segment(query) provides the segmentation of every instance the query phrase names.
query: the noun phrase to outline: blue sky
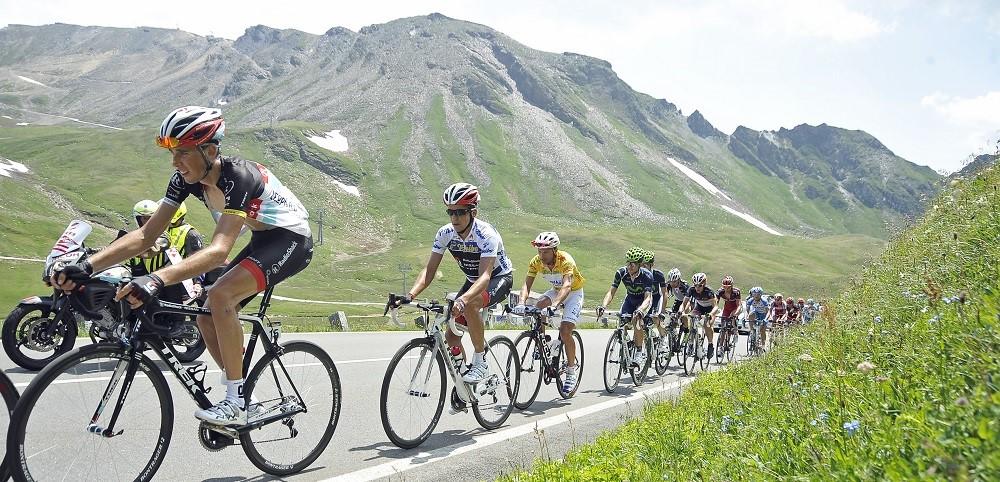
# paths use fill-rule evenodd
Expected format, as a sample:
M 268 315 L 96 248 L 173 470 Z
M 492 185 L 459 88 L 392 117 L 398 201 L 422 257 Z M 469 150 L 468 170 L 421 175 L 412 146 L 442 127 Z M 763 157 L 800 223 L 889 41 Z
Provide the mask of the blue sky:
M 686 115 L 698 109 L 721 130 L 730 134 L 739 124 L 762 131 L 821 123 L 870 132 L 897 154 L 916 163 L 950 171 L 960 168 L 970 153 L 995 152 L 1000 131 L 1000 1 L 931 1 L 885 0 L 880 2 L 759 0 L 597 2 L 593 1 L 419 1 L 310 2 L 294 0 L 192 1 L 182 0 L 150 4 L 154 8 L 140 8 L 146 2 L 44 0 L 38 1 L 0 0 L 0 22 L 36 25 L 57 22 L 124 27 L 145 26 L 166 27 L 236 39 L 247 26 L 262 24 L 319 34 L 336 25 L 358 31 L 362 26 L 433 12 L 488 25 L 533 48 L 554 52 L 571 51 L 609 60 L 620 77 L 636 90 L 676 103 Z

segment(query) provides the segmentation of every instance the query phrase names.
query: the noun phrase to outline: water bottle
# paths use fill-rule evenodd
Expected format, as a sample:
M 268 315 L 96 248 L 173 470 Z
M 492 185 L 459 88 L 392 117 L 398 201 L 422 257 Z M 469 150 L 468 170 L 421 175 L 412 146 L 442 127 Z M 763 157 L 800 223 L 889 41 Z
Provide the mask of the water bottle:
M 454 366 L 456 371 L 460 374 L 462 373 L 464 366 L 464 358 L 460 346 L 453 346 L 449 348 L 449 352 L 452 365 Z

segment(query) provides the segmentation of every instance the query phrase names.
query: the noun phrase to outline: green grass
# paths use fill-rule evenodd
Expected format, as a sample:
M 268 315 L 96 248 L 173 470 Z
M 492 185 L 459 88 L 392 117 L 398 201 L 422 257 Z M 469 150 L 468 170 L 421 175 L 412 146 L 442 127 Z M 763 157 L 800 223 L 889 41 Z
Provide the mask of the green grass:
M 522 283 L 525 264 L 535 253 L 529 242 L 540 231 L 557 230 L 587 277 L 588 307 L 598 302 L 627 248 L 635 244 L 655 250 L 660 268 L 680 267 L 688 277 L 696 270 L 707 272 L 715 285 L 723 274 L 733 274 L 742 288 L 758 283 L 769 289 L 820 297 L 832 295 L 843 288 L 849 273 L 883 246 L 879 239 L 853 235 L 820 238 L 772 237 L 741 221 L 735 225 L 693 224 L 680 228 L 650 224 L 638 230 L 626 220 L 600 219 L 592 213 L 559 216 L 560 194 L 518 185 L 525 179 L 519 168 L 524 154 L 516 150 L 502 123 L 482 118 L 473 133 L 476 151 L 495 180 L 488 188 L 480 217 L 498 226 L 516 269 L 516 288 Z M 386 148 L 379 155 L 353 150 L 350 157 L 329 155 L 361 176 L 362 199 L 355 198 L 324 181 L 325 175 L 300 160 L 278 159 L 257 138 L 254 131 L 234 131 L 224 152 L 263 162 L 303 201 L 315 221 L 318 210 L 325 210 L 324 246 L 318 246 L 309 269 L 280 285 L 277 295 L 325 301 L 380 302 L 388 291 L 401 291 L 399 263 L 412 265 L 406 280 L 407 288 L 424 264 L 436 230 L 445 222 L 438 183 L 430 180 L 434 166 L 421 167 L 425 185 L 412 182 L 401 158 L 415 128 L 408 118 L 408 107 L 402 106 L 384 127 L 378 144 Z M 94 129 L 31 126 L 12 130 L 0 140 L 0 155 L 25 163 L 33 172 L 25 179 L 0 178 L 0 255 L 42 258 L 75 214 L 55 205 L 40 187 L 62 196 L 96 226 L 89 244 L 100 247 L 110 241 L 139 198 L 160 199 L 170 173 L 169 156 L 150 141 L 148 131 L 101 132 L 101 145 L 92 143 Z M 0 284 L 0 310 L 5 310 L 22 297 L 47 293 L 38 279 L 40 264 L 0 261 L 0 271 L 14 275 Z M 351 316 L 373 315 L 377 309 L 277 303 L 273 313 L 300 317 L 301 326 L 323 326 L 336 307 Z M 442 263 L 441 275 L 427 293 L 437 296 L 460 285 L 463 277 L 453 262 Z M 208 237 L 215 227 L 207 212 L 192 198 L 188 203 L 190 222 Z M 457 148 L 457 143 L 445 130 L 443 103 L 439 99 L 432 104 L 440 147 Z M 300 137 L 302 130 L 320 130 L 316 124 L 286 122 L 274 127 Z M 655 183 L 648 178 L 642 182 L 649 188 Z
M 675 400 L 648 406 L 643 416 L 599 437 L 595 443 L 577 448 L 560 461 L 541 461 L 530 471 L 508 476 L 513 480 L 1000 480 L 1000 331 L 1000 210 L 1000 168 L 995 167 L 942 193 L 922 222 L 895 237 L 883 254 L 867 263 L 851 286 L 831 303 L 822 318 L 765 356 L 717 372 L 702 375 Z

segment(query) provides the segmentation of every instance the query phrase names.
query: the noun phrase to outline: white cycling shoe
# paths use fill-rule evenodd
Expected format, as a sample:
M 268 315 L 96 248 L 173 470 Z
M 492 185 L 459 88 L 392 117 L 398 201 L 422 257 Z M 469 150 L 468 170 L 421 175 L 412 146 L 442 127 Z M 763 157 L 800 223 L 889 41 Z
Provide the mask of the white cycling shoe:
M 238 406 L 236 402 L 224 399 L 212 407 L 205 409 L 196 411 L 194 415 L 197 419 L 210 424 L 225 426 L 239 426 L 246 425 L 248 421 L 247 411 Z
M 489 365 L 484 361 L 481 363 L 474 363 L 470 366 L 468 371 L 462 377 L 463 381 L 470 384 L 476 384 L 481 382 L 489 376 Z

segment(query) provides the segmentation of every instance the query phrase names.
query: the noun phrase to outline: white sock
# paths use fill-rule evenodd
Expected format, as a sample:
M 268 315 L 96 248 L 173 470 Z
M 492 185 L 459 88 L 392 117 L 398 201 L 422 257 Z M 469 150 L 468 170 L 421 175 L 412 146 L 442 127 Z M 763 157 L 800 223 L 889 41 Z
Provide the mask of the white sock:
M 241 379 L 235 380 L 227 380 L 225 384 L 227 389 L 227 391 L 225 399 L 235 403 L 238 407 L 244 408 L 243 393 L 244 379 Z
M 479 364 L 483 364 L 486 362 L 485 359 L 485 351 L 481 352 L 475 352 L 474 355 L 473 359 L 474 363 Z

